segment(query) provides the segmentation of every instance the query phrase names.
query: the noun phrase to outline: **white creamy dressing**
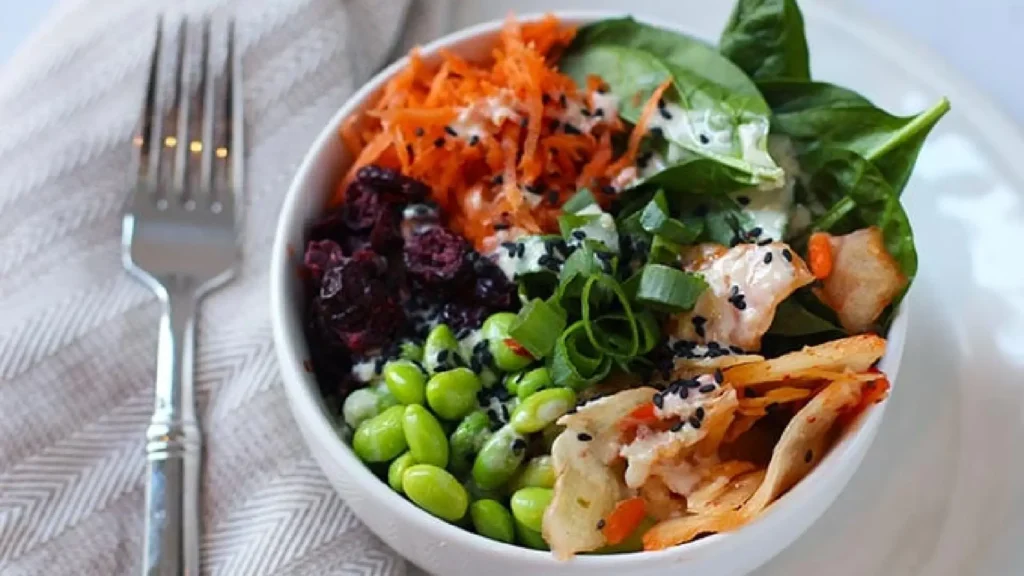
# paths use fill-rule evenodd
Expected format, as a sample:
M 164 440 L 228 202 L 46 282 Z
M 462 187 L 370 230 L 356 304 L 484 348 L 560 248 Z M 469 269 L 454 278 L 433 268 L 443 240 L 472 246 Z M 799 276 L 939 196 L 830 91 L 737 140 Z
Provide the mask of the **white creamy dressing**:
M 590 219 L 588 223 L 574 230 L 582 231 L 586 235 L 586 239 L 590 239 L 602 244 L 615 252 L 619 252 L 619 239 L 614 219 L 610 214 L 603 212 L 597 204 L 591 204 L 575 213 L 582 216 L 597 216 Z M 570 234 L 567 244 L 572 247 L 581 244 L 580 240 L 575 238 Z
M 542 236 L 528 236 L 519 239 L 518 243 L 523 245 L 523 256 L 510 256 L 508 250 L 501 245 L 493 251 L 490 256 L 509 279 L 513 280 L 519 275 L 535 272 L 544 268 L 540 263 L 540 259 L 549 253 Z
M 532 208 L 536 208 L 544 200 L 542 195 L 524 190 L 522 190 L 522 194 L 528 205 Z
M 670 464 L 660 462 L 651 467 L 650 474 L 659 477 L 666 486 L 674 493 L 685 497 L 690 495 L 700 484 L 704 478 L 700 468 L 686 460 Z
M 767 118 L 749 117 L 737 126 L 731 116 L 710 110 L 688 110 L 674 103 L 666 103 L 663 109 L 651 117 L 648 125 L 652 128 L 660 128 L 668 140 L 703 154 L 725 158 L 734 158 L 751 166 L 755 174 L 773 183 L 780 171 L 771 155 L 764 150 L 770 127 Z
M 461 138 L 468 140 L 475 136 L 479 138 L 492 132 L 485 124 L 489 124 L 496 128 L 501 126 L 506 120 L 519 121 L 521 115 L 514 105 L 515 99 L 509 90 L 502 90 L 498 95 L 485 98 L 460 109 L 456 119 L 451 123 L 451 127 L 458 133 Z
M 701 440 L 708 433 L 705 427 L 697 429 L 687 425 L 674 432 L 670 430 L 660 431 L 654 431 L 645 426 L 640 426 L 637 430 L 636 439 L 631 443 L 620 448 L 619 454 L 628 461 L 624 479 L 627 486 L 631 488 L 638 488 L 646 482 L 658 458 L 660 450 L 675 444 L 680 444 L 684 446 L 690 446 Z
M 794 191 L 797 180 L 801 175 L 794 149 L 787 137 L 773 135 L 768 138 L 768 151 L 785 173 L 785 178 L 781 185 L 766 187 L 755 187 L 732 194 L 733 200 L 742 197 L 750 200 L 742 211 L 751 217 L 752 227 L 759 227 L 762 231 L 761 238 L 770 238 L 778 240 L 792 234 L 788 227 L 797 228 L 790 223 L 794 210 Z M 809 225 L 810 214 L 807 214 L 807 224 L 803 226 Z
M 595 113 L 599 110 L 603 111 L 603 117 L 608 121 L 612 121 L 618 117 L 618 112 L 619 98 L 610 92 L 594 92 L 591 96 L 591 111 Z
M 696 342 L 717 342 L 723 345 L 735 345 L 745 350 L 758 350 L 761 335 L 770 324 L 776 305 L 798 285 L 793 264 L 782 257 L 782 251 L 790 249 L 780 241 L 768 245 L 742 244 L 734 247 L 697 270 L 703 277 L 708 287 L 700 296 L 692 312 L 686 313 L 678 323 L 675 337 Z M 692 322 L 693 316 L 700 316 L 706 319 L 703 336 L 699 336 Z M 741 310 L 730 300 L 735 285 L 746 306 Z M 769 264 L 764 261 L 768 253 L 772 254 Z
M 352 377 L 361 382 L 370 382 L 376 379 L 378 375 L 375 370 L 376 366 L 376 358 L 371 357 L 354 364 L 351 370 Z
M 471 332 L 459 341 L 459 352 L 462 358 L 467 360 L 473 358 L 473 351 L 476 345 L 483 340 L 483 334 L 481 330 L 477 329 Z

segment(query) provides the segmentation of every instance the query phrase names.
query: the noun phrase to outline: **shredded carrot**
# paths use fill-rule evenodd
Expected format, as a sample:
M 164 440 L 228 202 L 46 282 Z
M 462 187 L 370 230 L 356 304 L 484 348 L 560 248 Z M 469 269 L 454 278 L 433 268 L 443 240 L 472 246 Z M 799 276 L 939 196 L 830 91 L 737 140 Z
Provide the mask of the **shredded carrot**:
M 826 279 L 831 273 L 833 265 L 833 257 L 829 233 L 817 232 L 811 235 L 808 241 L 808 263 L 811 271 L 815 278 L 821 280 Z
M 601 531 L 609 545 L 619 544 L 631 535 L 646 517 L 646 508 L 643 498 L 635 497 L 618 502 L 613 511 L 605 518 Z
M 510 16 L 487 62 L 470 62 L 447 51 L 426 59 L 416 48 L 409 54 L 408 65 L 388 81 L 369 110 L 344 122 L 339 136 L 355 159 L 331 203 L 338 206 L 358 169 L 369 164 L 383 164 L 429 185 L 433 200 L 443 208 L 450 227 L 482 249 L 526 233 L 556 232 L 561 203 L 580 186 L 608 185 L 614 176 L 608 168 L 633 163 L 646 125 L 664 88 L 656 92 L 650 111 L 638 125 L 623 156 L 617 160 L 612 137 L 627 130 L 615 113 L 596 118 L 577 112 L 591 107 L 596 92 L 606 89 L 602 80 L 594 77 L 581 88 L 556 68 L 558 57 L 577 32 L 551 16 L 523 25 Z M 585 125 L 566 126 L 569 118 L 580 118 Z
M 636 157 L 643 139 L 647 135 L 649 122 L 658 109 L 658 105 L 664 93 L 671 84 L 671 80 L 666 80 L 657 87 L 645 104 L 630 136 L 627 151 L 609 168 L 609 172 L 616 173 L 635 162 Z

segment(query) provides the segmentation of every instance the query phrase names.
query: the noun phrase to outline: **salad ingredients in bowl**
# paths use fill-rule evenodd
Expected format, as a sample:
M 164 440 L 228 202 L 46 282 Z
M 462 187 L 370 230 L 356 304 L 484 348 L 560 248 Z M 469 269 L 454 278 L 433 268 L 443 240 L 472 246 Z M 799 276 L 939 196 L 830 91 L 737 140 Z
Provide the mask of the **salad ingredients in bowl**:
M 876 366 L 887 350 L 886 332 L 917 271 L 911 226 L 899 199 L 925 137 L 950 106 L 944 99 L 915 117 L 894 117 L 851 90 L 811 79 L 801 17 L 794 3 L 740 0 L 718 46 L 628 18 L 604 19 L 573 28 L 552 16 L 523 23 L 510 17 L 484 58 L 470 59 L 443 50 L 432 60 L 413 53 L 362 111 L 344 118 L 339 136 L 353 157 L 322 216 L 307 229 L 304 255 L 305 325 L 312 370 L 337 420 L 338 434 L 389 488 L 436 517 L 496 541 L 550 551 L 557 557 L 662 550 L 712 534 L 734 531 L 758 518 L 826 459 L 833 444 L 873 405 L 885 399 L 891 384 Z

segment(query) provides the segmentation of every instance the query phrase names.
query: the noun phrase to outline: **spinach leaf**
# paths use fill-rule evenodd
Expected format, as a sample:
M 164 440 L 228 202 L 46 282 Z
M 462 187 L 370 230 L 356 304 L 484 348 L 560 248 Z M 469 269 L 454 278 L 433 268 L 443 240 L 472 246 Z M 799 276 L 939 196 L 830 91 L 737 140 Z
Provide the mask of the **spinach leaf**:
M 821 98 L 820 85 L 806 83 L 803 91 L 796 84 L 788 87 L 788 101 L 777 100 L 780 111 L 773 116 L 772 131 L 791 137 L 799 150 L 805 151 L 815 148 L 830 147 L 847 149 L 858 154 L 878 168 L 885 179 L 897 193 L 902 192 L 909 178 L 924 140 L 938 121 L 949 109 L 949 102 L 944 98 L 927 110 L 915 116 L 897 117 L 869 104 L 855 105 L 848 93 L 841 101 L 842 105 L 834 106 Z M 800 109 L 793 102 L 802 101 L 810 106 Z
M 874 106 L 868 99 L 853 91 L 830 83 L 788 79 L 772 79 L 758 81 L 758 87 L 775 115 L 822 107 L 835 108 L 870 107 Z
M 560 69 L 582 84 L 589 75 L 601 76 L 619 100 L 619 114 L 635 124 L 644 104 L 659 85 L 670 79 L 674 89 L 664 97 L 667 103 L 651 121 L 651 127 L 660 129 L 669 142 L 700 157 L 707 158 L 730 169 L 749 185 L 780 181 L 784 174 L 766 151 L 769 109 L 756 86 L 743 72 L 709 45 L 693 38 L 639 23 L 630 18 L 600 21 L 582 28 L 567 52 L 560 61 Z
M 829 333 L 842 334 L 843 330 L 834 322 L 811 310 L 808 299 L 818 300 L 809 291 L 806 295 L 798 293 L 780 303 L 776 310 L 774 318 L 768 333 L 780 336 L 804 336 L 812 334 Z
M 817 218 L 811 229 L 843 234 L 869 226 L 878 226 L 882 231 L 887 250 L 899 264 L 909 283 L 915 276 L 917 269 L 917 255 L 910 223 L 897 194 L 878 168 L 854 152 L 840 148 L 821 148 L 802 155 L 800 161 L 809 178 L 805 183 L 806 192 L 820 204 L 829 208 Z
M 681 194 L 686 193 L 723 195 L 743 189 L 755 184 L 749 180 L 749 176 L 736 168 L 719 162 L 714 159 L 687 154 L 685 157 L 652 175 L 641 180 L 637 185 L 649 185 L 662 188 L 668 191 Z
M 747 73 L 750 78 L 757 80 L 782 77 L 805 80 L 810 79 L 808 46 L 805 39 L 803 18 L 795 0 L 739 0 L 719 41 L 719 50 Z

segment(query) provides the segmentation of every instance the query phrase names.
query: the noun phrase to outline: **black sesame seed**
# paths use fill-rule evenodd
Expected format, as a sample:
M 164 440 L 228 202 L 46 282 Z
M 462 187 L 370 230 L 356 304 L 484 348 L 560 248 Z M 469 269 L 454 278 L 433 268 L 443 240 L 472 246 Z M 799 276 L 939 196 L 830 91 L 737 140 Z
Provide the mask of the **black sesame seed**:
M 458 133 L 450 126 L 445 126 L 444 131 L 451 136 L 456 137 L 458 136 Z
M 705 326 L 702 324 L 698 325 L 695 325 L 694 328 L 695 333 L 699 338 L 703 339 L 706 337 L 706 333 Z
M 508 421 L 510 418 L 510 414 L 507 405 L 503 404 L 502 403 L 501 408 L 502 417 L 504 421 Z
M 738 295 L 732 302 L 733 306 L 737 309 L 741 311 L 745 310 L 748 307 L 745 301 L 745 297 L 742 295 Z
M 696 389 L 701 387 L 703 385 L 696 379 L 691 379 L 686 382 L 686 384 L 687 388 Z
M 708 136 L 703 133 L 699 135 L 699 139 L 700 143 L 705 145 L 710 143 L 710 140 Z
M 742 206 L 746 206 L 750 204 L 751 200 L 748 196 L 742 195 L 736 197 L 736 201 Z
M 592 116 L 592 112 L 589 109 L 585 108 L 581 108 L 580 113 L 583 117 L 587 117 L 588 118 Z
M 547 193 L 547 202 L 551 205 L 557 205 L 560 199 L 560 194 L 556 191 L 552 190 Z
M 425 134 L 425 130 L 421 127 L 417 127 L 414 131 L 415 136 L 420 137 L 424 136 Z
M 529 121 L 528 117 L 524 116 L 521 120 L 520 123 L 520 127 L 525 129 L 528 125 Z
M 700 315 L 695 315 L 690 319 L 694 326 L 699 326 L 703 325 L 707 322 L 707 318 Z
M 506 230 L 510 228 L 510 224 L 503 222 L 493 223 L 493 229 L 496 231 L 501 231 Z
M 705 416 L 705 409 L 701 406 L 699 406 L 695 411 L 695 415 L 698 419 L 703 420 Z
M 445 142 L 445 141 L 444 137 L 439 137 L 435 139 L 433 143 L 436 148 L 440 148 L 444 146 Z
M 526 442 L 521 438 L 517 438 L 512 444 L 512 449 L 515 454 L 521 453 L 526 447 Z
M 735 247 L 740 244 L 742 240 L 739 237 L 735 236 L 731 238 L 729 243 L 730 247 Z
M 647 151 L 638 156 L 636 160 L 636 164 L 641 168 L 645 168 L 653 157 L 653 151 Z
M 789 249 L 783 249 L 782 254 L 785 259 L 789 262 L 792 262 L 792 254 Z
M 606 522 L 602 517 L 597 523 L 597 528 L 598 530 L 602 530 L 605 526 Z
M 664 138 L 664 132 L 662 128 L 656 126 L 651 128 L 650 128 L 649 132 L 652 137 L 659 138 Z
M 518 244 L 517 247 L 517 257 L 522 258 L 524 257 L 525 253 L 525 244 Z
M 701 386 L 697 391 L 703 394 L 706 394 L 714 391 L 718 387 L 714 384 L 706 384 Z
M 701 420 L 700 420 L 694 416 L 692 416 L 688 419 L 688 423 L 695 429 L 700 429 L 701 425 Z
M 531 193 L 536 194 L 538 190 L 536 185 L 529 184 L 525 184 L 523 187 L 525 191 Z
M 461 340 L 468 336 L 471 331 L 468 327 L 463 327 L 457 331 L 455 335 L 456 339 Z
M 809 463 L 812 461 L 813 457 L 813 451 L 811 450 L 807 450 L 804 455 L 804 461 L 805 463 Z
M 568 104 L 567 98 L 565 94 L 563 93 L 559 95 L 559 103 L 560 107 L 565 108 L 567 108 Z
M 580 241 L 584 240 L 586 237 L 586 233 L 581 230 L 577 230 L 572 232 L 572 237 Z
M 676 432 L 680 431 L 683 427 L 685 423 L 681 421 L 679 421 L 672 426 L 671 429 L 672 432 Z
M 660 409 L 663 408 L 664 402 L 664 396 L 660 393 L 655 393 L 652 399 L 652 401 L 656 407 Z
M 730 345 L 729 348 L 730 351 L 735 354 L 744 354 L 744 350 L 743 349 L 739 347 L 734 345 Z
M 574 135 L 578 135 L 582 134 L 581 130 L 580 130 L 575 126 L 566 122 L 563 126 L 563 129 L 566 134 Z
M 730 298 L 735 298 L 739 293 L 739 286 L 737 285 L 732 285 L 730 289 Z
M 760 227 L 755 227 L 749 231 L 749 235 L 752 237 L 759 237 L 763 233 L 763 229 Z
M 552 128 L 550 128 L 552 132 L 556 131 L 561 127 L 561 123 L 560 120 L 556 119 L 552 119 L 550 124 Z
M 542 94 L 542 102 L 544 105 L 548 105 L 551 101 L 551 97 L 546 93 Z
M 469 140 L 469 142 L 468 142 L 470 146 L 475 146 L 478 144 L 480 139 L 477 135 L 472 135 Z
M 765 238 L 758 241 L 757 244 L 759 246 L 765 246 L 769 245 L 773 243 L 773 239 L 769 237 L 770 238 Z
M 499 174 L 492 179 L 492 184 L 497 185 L 501 185 L 503 182 L 503 175 Z
M 716 382 L 717 383 L 721 384 L 724 380 L 724 374 L 721 369 L 716 369 L 713 374 L 713 376 Z
M 771 263 L 773 258 L 773 254 L 771 252 L 767 252 L 763 260 L 764 264 L 769 264 Z
M 436 356 L 438 363 L 443 363 L 447 361 L 449 356 L 449 351 L 445 349 L 438 352 Z
M 597 108 L 594 112 L 594 116 L 600 118 L 604 117 L 605 113 L 604 109 L 602 108 Z
M 473 372 L 478 373 L 483 372 L 483 365 L 479 358 L 473 357 L 470 362 L 470 367 Z
M 665 108 L 660 106 L 659 111 L 659 112 L 662 117 L 667 120 L 671 120 L 672 118 L 672 114 Z
M 578 440 L 585 442 L 591 441 L 593 438 L 590 434 L 583 432 L 582 432 L 577 435 Z

